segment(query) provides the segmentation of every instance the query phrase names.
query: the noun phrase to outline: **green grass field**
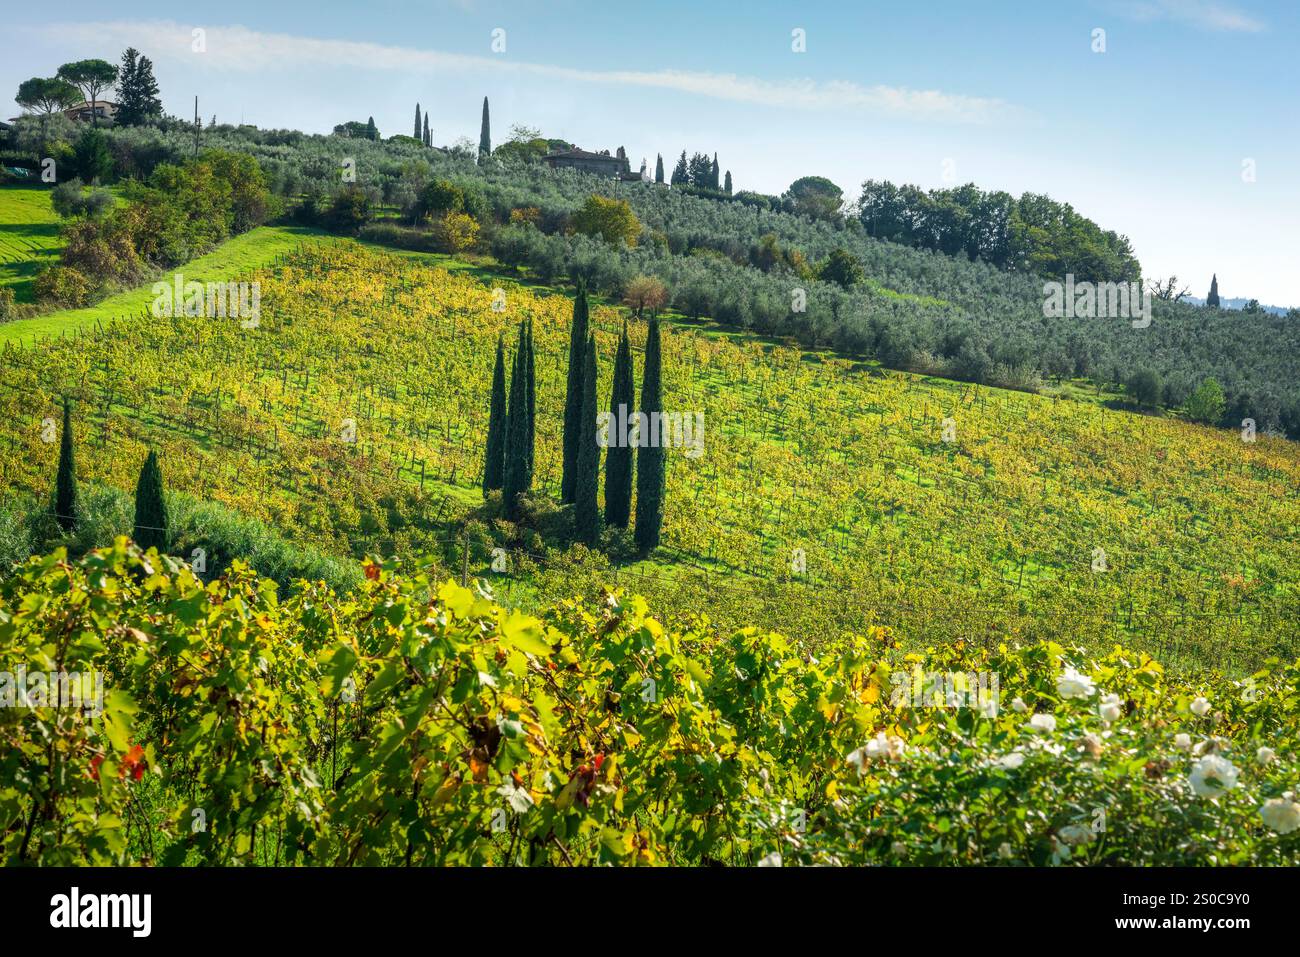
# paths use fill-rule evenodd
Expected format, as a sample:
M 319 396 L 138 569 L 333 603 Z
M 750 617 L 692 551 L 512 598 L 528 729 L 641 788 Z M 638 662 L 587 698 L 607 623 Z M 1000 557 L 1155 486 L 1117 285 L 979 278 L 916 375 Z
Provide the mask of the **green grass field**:
M 17 302 L 33 303 L 32 282 L 36 274 L 46 266 L 55 263 L 62 244 L 60 240 L 60 218 L 50 206 L 50 189 L 8 185 L 0 187 L 0 286 L 13 288 Z
M 331 242 L 333 238 L 317 230 L 304 227 L 286 226 L 282 227 L 260 227 L 234 238 L 207 254 L 166 273 L 167 278 L 174 273 L 183 273 L 186 279 L 204 282 L 228 278 L 258 269 L 304 242 Z M 108 297 L 100 302 L 84 308 L 58 311 L 0 326 L 0 343 L 8 341 L 27 344 L 44 337 L 72 334 L 81 328 L 94 326 L 97 321 L 102 324 L 146 310 L 154 299 L 150 283 Z

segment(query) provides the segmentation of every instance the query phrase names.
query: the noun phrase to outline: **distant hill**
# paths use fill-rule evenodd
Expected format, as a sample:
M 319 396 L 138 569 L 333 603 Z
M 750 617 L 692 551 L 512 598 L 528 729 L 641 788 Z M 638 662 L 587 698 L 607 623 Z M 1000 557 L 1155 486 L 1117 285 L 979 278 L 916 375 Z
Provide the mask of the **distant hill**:
M 1241 310 L 1251 300 L 1243 298 L 1224 299 L 1220 301 L 1221 308 L 1235 310 Z M 1289 311 L 1288 307 L 1269 305 L 1262 305 L 1263 311 L 1275 315 L 1284 315 Z M 1206 301 L 1204 298 L 1188 296 L 1181 301 L 1204 307 Z

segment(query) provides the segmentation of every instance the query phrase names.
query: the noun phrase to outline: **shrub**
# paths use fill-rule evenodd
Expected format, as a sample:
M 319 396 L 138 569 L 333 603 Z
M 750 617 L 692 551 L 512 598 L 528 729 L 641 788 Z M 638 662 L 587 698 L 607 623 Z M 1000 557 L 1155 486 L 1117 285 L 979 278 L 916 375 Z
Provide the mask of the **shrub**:
M 90 302 L 95 290 L 90 280 L 82 273 L 74 268 L 66 266 L 50 266 L 38 273 L 33 282 L 33 290 L 38 301 L 63 307 L 72 308 L 83 306 Z
M 629 246 L 635 246 L 642 227 L 627 201 L 614 199 L 594 194 L 588 197 L 582 208 L 573 214 L 570 220 L 570 227 L 573 232 L 602 239 L 611 244 L 623 243 Z
M 458 212 L 448 212 L 435 220 L 433 226 L 433 234 L 442 251 L 454 254 L 472 250 L 478 242 L 479 225 L 469 214 Z

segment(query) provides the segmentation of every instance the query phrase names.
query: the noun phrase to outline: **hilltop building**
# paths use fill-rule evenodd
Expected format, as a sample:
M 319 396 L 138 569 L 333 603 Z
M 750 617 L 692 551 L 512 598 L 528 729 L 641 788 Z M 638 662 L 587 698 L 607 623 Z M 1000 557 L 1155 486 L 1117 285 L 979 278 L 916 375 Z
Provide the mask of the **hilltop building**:
M 608 151 L 594 152 L 576 148 L 548 154 L 543 158 L 552 169 L 574 169 L 591 174 L 613 178 L 623 181 L 650 181 L 644 160 L 639 173 L 632 173 L 624 148 L 620 146 L 613 156 Z

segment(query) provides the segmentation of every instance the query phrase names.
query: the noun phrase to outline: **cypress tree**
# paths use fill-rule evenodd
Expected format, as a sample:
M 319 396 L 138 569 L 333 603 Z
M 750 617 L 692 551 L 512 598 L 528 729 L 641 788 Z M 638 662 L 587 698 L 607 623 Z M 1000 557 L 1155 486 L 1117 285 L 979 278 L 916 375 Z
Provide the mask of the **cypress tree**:
M 1212 308 L 1220 308 L 1220 299 L 1217 282 L 1217 274 L 1212 275 L 1212 284 L 1206 300 L 1206 306 Z
M 414 130 L 413 137 L 417 140 L 421 138 L 421 112 L 419 103 L 417 102 L 415 113 Z
M 598 501 L 600 454 L 596 431 L 597 407 L 597 367 L 594 335 L 589 335 L 586 343 L 583 370 L 582 400 L 579 435 L 579 444 L 574 502 L 574 526 L 576 539 L 592 546 L 598 542 L 600 534 L 600 517 Z
M 507 416 L 506 399 L 504 345 L 503 338 L 499 337 L 492 383 L 489 419 L 482 487 L 485 493 L 503 488 L 504 481 Z
M 578 439 L 580 431 L 579 424 L 581 410 L 585 344 L 588 335 L 589 315 L 585 282 L 581 277 L 577 281 L 577 290 L 574 302 L 566 393 L 563 442 L 563 462 L 561 486 L 561 501 L 566 504 L 574 502 L 574 485 L 577 472 Z
M 479 148 L 479 158 L 480 162 L 491 153 L 490 127 L 488 98 L 485 96 L 483 104 Z
M 664 184 L 664 168 L 662 154 L 657 154 L 657 158 L 655 176 L 655 182 L 658 184 Z
M 712 164 L 710 178 L 710 185 L 713 190 L 718 190 L 720 181 L 720 169 L 717 155 L 715 151 Z
M 732 176 L 730 170 L 727 170 L 725 174 L 725 183 L 724 190 L 726 194 L 731 195 L 733 190 Z
M 79 500 L 77 484 L 69 400 L 64 397 L 62 429 L 60 449 L 53 500 L 53 511 L 55 519 L 64 531 L 70 532 L 76 529 L 79 518 Z
M 378 131 L 374 121 L 373 116 L 369 116 L 367 123 L 367 138 L 372 141 L 377 141 L 379 137 Z
M 528 427 L 526 375 L 523 370 L 525 361 L 522 328 L 519 343 L 512 365 L 512 372 L 506 421 L 506 443 L 504 460 L 503 499 L 505 518 L 514 521 L 522 514 L 519 499 L 528 489 L 527 449 L 528 445 L 527 433 Z
M 526 461 L 527 467 L 527 487 L 531 489 L 535 466 L 536 389 L 534 339 L 531 319 L 528 319 L 526 329 L 526 356 L 525 367 L 526 407 L 528 416 Z
M 169 519 L 163 493 L 163 480 L 155 452 L 151 450 L 148 455 L 141 470 L 136 489 L 134 538 L 142 549 L 156 548 L 159 552 L 165 551 L 168 545 Z
M 431 135 L 427 112 L 424 117 L 422 141 L 424 146 L 428 147 L 432 147 Z
M 662 412 L 661 353 L 659 326 L 657 316 L 650 319 L 647 336 L 640 411 L 646 415 L 645 429 L 641 435 L 637 455 L 636 476 L 637 496 L 635 530 L 636 545 L 644 552 L 649 552 L 659 545 L 663 514 L 663 497 L 666 465 L 665 452 L 660 443 L 661 435 L 655 434 L 652 423 L 652 413 Z
M 633 453 L 630 446 L 624 443 L 620 423 L 629 419 L 635 408 L 635 389 L 630 344 L 625 323 L 616 355 L 610 401 L 610 439 L 606 453 L 605 492 L 605 521 L 608 526 L 626 528 L 630 520 L 633 476 Z

